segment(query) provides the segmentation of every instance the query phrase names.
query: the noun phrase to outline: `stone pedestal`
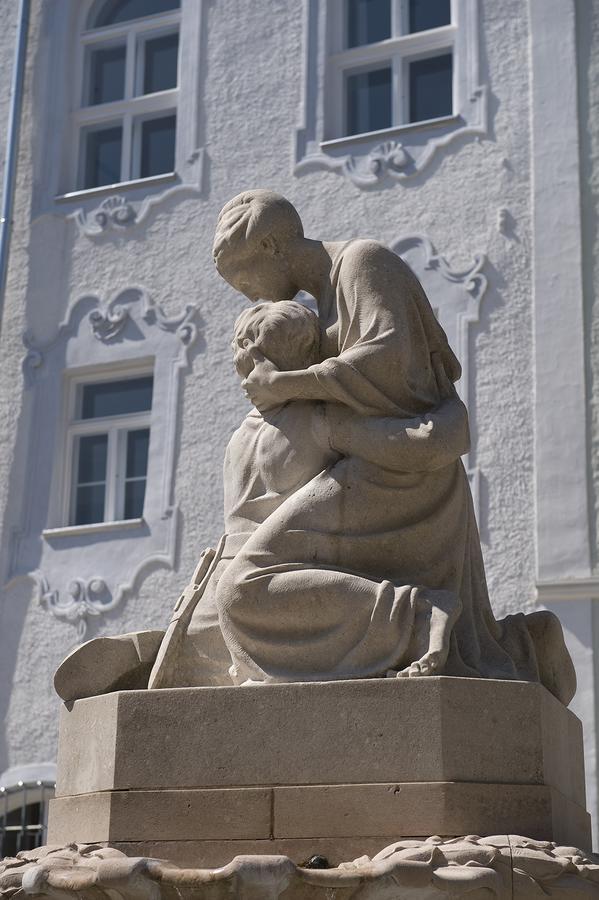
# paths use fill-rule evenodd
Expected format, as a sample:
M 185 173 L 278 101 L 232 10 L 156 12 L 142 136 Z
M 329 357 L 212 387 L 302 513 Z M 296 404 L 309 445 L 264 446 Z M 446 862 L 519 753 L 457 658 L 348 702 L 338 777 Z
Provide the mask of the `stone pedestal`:
M 375 852 L 404 837 L 516 834 L 589 849 L 590 825 L 585 806 L 581 725 L 578 719 L 538 684 L 438 677 L 432 678 L 118 692 L 75 702 L 62 710 L 57 798 L 51 802 L 48 841 L 52 844 L 75 841 L 108 844 L 134 856 L 159 856 L 187 866 L 220 866 L 239 854 L 285 854 L 298 864 L 315 854 L 326 856 L 331 864 Z

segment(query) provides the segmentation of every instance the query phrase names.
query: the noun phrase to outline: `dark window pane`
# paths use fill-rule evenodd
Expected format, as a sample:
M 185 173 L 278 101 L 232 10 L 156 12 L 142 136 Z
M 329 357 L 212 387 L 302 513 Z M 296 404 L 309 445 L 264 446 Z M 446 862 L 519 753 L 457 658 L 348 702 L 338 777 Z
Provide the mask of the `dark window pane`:
M 147 473 L 148 456 L 149 438 L 150 432 L 147 428 L 128 432 L 127 439 L 126 478 L 145 477 Z
M 105 482 L 106 474 L 107 448 L 108 438 L 106 434 L 94 435 L 82 436 L 79 440 L 79 454 L 77 484 L 82 484 L 93 482 Z
M 92 105 L 119 100 L 124 98 L 125 58 L 126 50 L 125 46 L 99 49 L 92 51 L 90 57 L 90 78 L 88 104 Z
M 451 22 L 450 0 L 409 0 L 409 31 L 412 33 L 439 27 L 450 24 Z
M 373 131 L 390 127 L 392 123 L 391 68 L 386 68 L 349 75 L 346 83 L 347 97 L 347 128 L 346 133 L 349 135 Z
M 125 492 L 124 515 L 124 519 L 141 518 L 143 514 L 143 510 L 146 482 L 145 478 L 140 480 L 125 482 Z
M 164 118 L 149 120 L 142 123 L 142 139 L 140 177 L 149 177 L 174 171 L 176 115 L 172 115 Z
M 100 522 L 104 521 L 104 509 L 105 485 L 89 485 L 77 487 L 76 498 L 75 520 L 73 524 L 78 525 L 88 524 Z
M 118 126 L 89 132 L 86 137 L 84 189 L 120 182 L 122 133 L 122 128 Z
M 347 0 L 347 43 L 349 48 L 372 43 L 386 39 L 391 36 L 391 0 Z
M 134 413 L 151 410 L 153 383 L 152 375 L 136 378 L 124 379 L 120 381 L 96 383 L 83 385 L 82 392 L 81 418 L 85 419 Z
M 143 90 L 144 94 L 152 93 L 177 87 L 177 73 L 178 45 L 179 39 L 178 34 L 172 34 L 146 41 L 145 46 L 144 83 Z
M 180 0 L 108 0 L 102 6 L 92 22 L 92 27 L 100 27 L 123 22 L 142 17 L 153 15 L 180 8 Z
M 410 113 L 409 122 L 416 122 L 446 116 L 452 114 L 452 57 L 450 53 L 446 55 L 415 61 L 410 64 Z

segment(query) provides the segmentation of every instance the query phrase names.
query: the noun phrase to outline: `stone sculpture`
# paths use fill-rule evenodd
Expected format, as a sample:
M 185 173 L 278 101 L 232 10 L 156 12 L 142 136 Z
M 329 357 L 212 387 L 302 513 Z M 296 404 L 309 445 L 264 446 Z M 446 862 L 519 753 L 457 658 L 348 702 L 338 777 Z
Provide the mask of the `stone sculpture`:
M 276 900 L 283 895 L 288 900 L 333 900 L 337 897 L 355 900 L 387 900 L 393 898 L 432 900 L 465 897 L 475 900 L 529 900 L 546 897 L 560 900 L 596 898 L 599 894 L 599 858 L 571 847 L 509 835 L 483 838 L 472 836 L 451 839 L 403 840 L 385 848 L 372 859 L 366 856 L 331 869 L 321 857 L 297 866 L 286 856 L 239 856 L 220 869 L 180 868 L 164 860 L 129 857 L 117 850 L 96 845 L 38 848 L 0 862 L 0 898 L 29 896 L 79 900 L 158 900 L 190 900 L 239 898 L 243 900 Z
M 469 447 L 468 413 L 454 389 L 461 369 L 415 275 L 397 255 L 375 241 L 321 242 L 305 238 L 299 216 L 289 201 L 269 191 L 248 191 L 231 200 L 220 214 L 213 249 L 218 272 L 254 303 L 237 318 L 233 343 L 234 363 L 253 407 L 230 440 L 225 456 L 225 532 L 215 549 L 205 549 L 166 629 L 92 640 L 73 652 L 56 672 L 56 690 L 68 703 L 62 709 L 57 789 L 48 819 L 48 846 L 0 863 L 0 897 L 157 898 L 326 898 L 431 900 L 454 897 L 524 900 L 535 897 L 599 897 L 599 858 L 569 845 L 589 845 L 580 724 L 566 706 L 575 691 L 575 676 L 557 618 L 545 610 L 495 620 L 488 597 L 479 538 L 462 456 Z M 315 297 L 317 313 L 294 300 L 301 290 Z M 543 841 L 494 832 L 529 832 Z M 347 864 L 339 861 L 364 850 L 371 853 Z M 152 857 L 173 857 L 187 869 Z
M 243 193 L 226 204 L 219 217 L 213 251 L 218 272 L 252 301 L 266 301 L 243 312 L 236 324 L 234 346 L 235 364 L 254 407 L 230 442 L 225 463 L 225 537 L 208 579 L 185 599 L 184 629 L 180 604 L 159 652 L 161 673 L 154 672 L 153 686 L 330 680 L 368 677 L 445 675 L 540 681 L 566 705 L 575 693 L 575 676 L 557 617 L 543 611 L 495 620 L 489 600 L 478 533 L 466 474 L 460 459 L 469 444 L 467 413 L 453 388 L 461 369 L 416 277 L 397 255 L 374 241 L 321 242 L 305 238 L 298 212 L 282 196 L 262 189 Z M 141 670 L 130 663 L 132 636 L 119 636 L 122 665 L 115 661 L 109 678 L 98 671 L 95 689 L 80 690 L 74 670 L 89 670 L 94 641 L 78 649 L 57 672 L 56 690 L 66 700 L 120 687 L 138 685 Z M 292 300 L 302 290 L 316 298 L 318 315 Z

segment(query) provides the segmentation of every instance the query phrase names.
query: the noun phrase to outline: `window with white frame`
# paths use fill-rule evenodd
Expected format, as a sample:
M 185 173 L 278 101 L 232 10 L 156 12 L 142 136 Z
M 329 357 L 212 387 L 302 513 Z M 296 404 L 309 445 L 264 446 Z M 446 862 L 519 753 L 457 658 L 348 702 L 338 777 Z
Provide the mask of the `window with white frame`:
M 337 0 L 333 9 L 331 39 L 329 109 L 327 139 L 334 139 L 381 131 L 406 125 L 448 118 L 454 114 L 454 50 L 457 28 L 452 16 L 452 0 Z
M 117 379 L 92 377 L 75 379 L 70 386 L 69 406 L 70 410 L 66 454 L 67 470 L 66 474 L 65 519 L 69 525 L 76 526 L 118 521 L 142 519 L 147 478 L 153 384 L 153 374 L 137 374 Z
M 81 41 L 81 71 L 80 90 L 75 117 L 75 144 L 78 151 L 77 188 L 83 190 L 171 173 L 175 172 L 175 148 L 177 124 L 179 53 L 180 0 L 103 0 L 93 4 Z

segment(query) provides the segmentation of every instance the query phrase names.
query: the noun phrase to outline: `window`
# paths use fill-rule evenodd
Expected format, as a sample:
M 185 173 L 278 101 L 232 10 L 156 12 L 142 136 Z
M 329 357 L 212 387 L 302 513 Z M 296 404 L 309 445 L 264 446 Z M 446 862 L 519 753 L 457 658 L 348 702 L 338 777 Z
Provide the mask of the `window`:
M 76 105 L 76 129 L 79 158 L 77 188 L 87 189 L 174 172 L 178 95 L 180 0 L 104 0 L 93 5 L 82 39 L 82 89 Z
M 72 411 L 67 444 L 68 524 L 77 526 L 142 518 L 145 498 L 150 437 L 150 416 L 152 404 L 153 376 L 145 374 L 113 380 L 81 380 L 71 384 L 71 407 Z
M 34 782 L 20 782 L 13 787 L 0 786 L 0 858 L 16 856 L 18 852 L 30 850 L 45 844 L 47 828 L 48 802 L 54 795 L 55 783 L 38 780 Z
M 342 0 L 337 4 L 332 31 L 331 82 L 334 107 L 329 118 L 330 138 L 341 138 L 389 129 L 420 122 L 450 117 L 454 114 L 453 91 L 454 48 L 456 29 L 452 23 L 451 0 Z

